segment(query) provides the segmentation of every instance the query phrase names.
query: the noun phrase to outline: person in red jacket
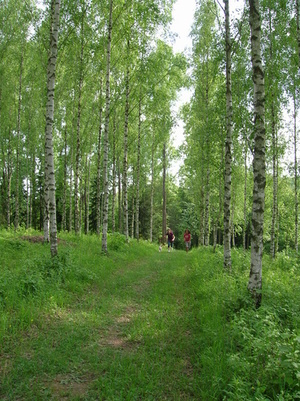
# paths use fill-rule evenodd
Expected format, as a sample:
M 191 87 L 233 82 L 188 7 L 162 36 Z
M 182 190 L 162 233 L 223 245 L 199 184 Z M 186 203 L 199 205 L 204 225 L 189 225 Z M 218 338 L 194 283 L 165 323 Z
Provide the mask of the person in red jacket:
M 191 241 L 191 235 L 189 230 L 187 228 L 184 233 L 184 239 L 186 248 L 186 252 L 188 252 L 190 247 Z

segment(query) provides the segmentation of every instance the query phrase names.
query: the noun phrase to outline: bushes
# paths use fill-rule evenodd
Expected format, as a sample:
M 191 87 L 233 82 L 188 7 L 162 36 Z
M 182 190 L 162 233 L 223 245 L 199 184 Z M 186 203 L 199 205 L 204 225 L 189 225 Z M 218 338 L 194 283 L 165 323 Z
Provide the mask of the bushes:
M 263 259 L 263 290 L 262 307 L 256 310 L 247 287 L 250 265 L 250 254 L 240 250 L 232 249 L 232 274 L 224 273 L 222 255 L 218 249 L 215 256 L 210 249 L 201 248 L 195 252 L 196 260 L 190 272 L 191 278 L 191 285 L 190 289 L 194 296 L 193 314 L 198 317 L 201 333 L 195 333 L 195 345 L 200 338 L 201 346 L 194 358 L 193 364 L 201 366 L 200 392 L 201 399 L 214 400 L 246 401 L 253 400 L 300 400 L 300 294 L 300 272 L 297 267 L 297 259 L 283 254 L 274 262 L 267 255 Z

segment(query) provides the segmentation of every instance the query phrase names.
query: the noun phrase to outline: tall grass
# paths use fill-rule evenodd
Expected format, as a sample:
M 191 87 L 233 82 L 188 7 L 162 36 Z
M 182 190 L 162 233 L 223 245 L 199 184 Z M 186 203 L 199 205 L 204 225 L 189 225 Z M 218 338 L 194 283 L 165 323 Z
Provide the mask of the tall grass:
M 218 248 L 214 254 L 210 248 L 195 249 L 187 254 L 181 251 L 159 253 L 157 247 L 147 242 L 126 241 L 122 235 L 109 236 L 109 255 L 102 255 L 100 240 L 95 236 L 75 236 L 63 233 L 59 235 L 59 256 L 51 260 L 49 246 L 40 242 L 29 242 L 24 233 L 17 234 L 0 231 L 0 400 L 13 400 L 215 400 L 300 400 L 299 378 L 300 324 L 299 259 L 294 255 L 280 254 L 274 263 L 265 256 L 263 275 L 263 303 L 259 311 L 255 309 L 247 289 L 250 262 L 248 253 L 233 249 L 233 271 L 231 275 L 224 272 L 222 248 Z M 31 238 L 39 233 L 30 233 Z

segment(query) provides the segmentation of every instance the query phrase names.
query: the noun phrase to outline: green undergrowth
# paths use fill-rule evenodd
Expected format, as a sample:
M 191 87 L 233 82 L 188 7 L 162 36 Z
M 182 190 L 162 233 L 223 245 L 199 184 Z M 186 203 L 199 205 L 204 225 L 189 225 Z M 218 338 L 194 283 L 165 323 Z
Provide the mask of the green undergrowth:
M 299 259 L 293 254 L 281 253 L 274 262 L 265 255 L 263 263 L 263 300 L 261 308 L 256 310 L 247 289 L 251 255 L 240 250 L 232 250 L 232 274 L 223 270 L 223 252 L 221 247 L 214 253 L 211 248 L 194 249 L 189 253 L 175 250 L 169 254 L 165 247 L 160 254 L 156 246 L 144 241 L 131 240 L 127 244 L 122 234 L 109 235 L 107 256 L 102 253 L 100 239 L 96 236 L 77 236 L 64 233 L 59 234 L 58 257 L 51 259 L 49 245 L 42 243 L 40 233 L 14 233 L 0 230 L 0 401 L 17 400 L 190 400 L 300 400 L 300 322 Z

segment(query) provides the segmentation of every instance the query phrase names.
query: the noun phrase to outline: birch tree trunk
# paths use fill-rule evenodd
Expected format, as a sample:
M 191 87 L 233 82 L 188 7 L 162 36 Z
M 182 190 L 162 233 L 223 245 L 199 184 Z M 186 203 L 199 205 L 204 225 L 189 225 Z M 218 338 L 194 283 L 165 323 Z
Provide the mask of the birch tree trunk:
M 300 71 L 300 20 L 300 0 L 296 0 L 296 11 L 297 29 L 297 33 L 298 51 L 298 67 Z
M 125 87 L 126 85 L 126 90 L 125 113 L 124 136 L 124 147 L 123 170 L 123 180 L 122 184 L 123 188 L 123 232 L 126 237 L 126 241 L 128 241 L 129 234 L 128 221 L 128 195 L 127 180 L 128 158 L 128 129 L 129 107 L 129 67 L 127 67 L 126 80 Z M 127 44 L 128 48 L 128 54 L 129 52 L 129 39 Z
M 64 142 L 64 166 L 63 185 L 63 191 L 62 210 L 62 230 L 65 231 L 66 229 L 66 198 L 67 178 L 67 129 L 65 129 Z
M 235 213 L 235 198 L 234 200 L 235 193 L 232 187 L 231 196 L 231 223 L 230 221 L 231 227 L 231 241 L 232 247 L 235 247 L 235 229 L 234 225 Z
M 18 110 L 17 127 L 17 138 L 16 161 L 16 179 L 15 212 L 15 220 L 14 224 L 15 226 L 15 230 L 18 230 L 19 226 L 19 198 L 20 176 L 20 167 L 19 163 L 20 145 L 21 116 L 22 94 L 22 83 L 23 61 L 23 48 L 22 50 L 20 65 L 19 86 Z
M 89 234 L 89 217 L 90 211 L 89 213 L 90 197 L 90 164 L 91 164 L 90 160 L 90 156 L 89 153 L 86 157 L 86 171 L 85 190 L 85 197 L 84 195 L 85 203 L 85 233 L 88 234 Z
M 117 165 L 118 167 L 118 226 L 120 234 L 122 231 L 122 202 L 121 198 L 122 188 L 121 182 L 122 182 L 121 178 L 120 163 L 119 157 L 118 159 Z
M 206 175 L 206 185 L 205 204 L 205 212 L 204 231 L 204 242 L 205 246 L 209 246 L 210 230 L 210 220 L 209 216 L 210 206 L 210 168 L 208 164 Z M 209 163 L 208 159 L 207 162 Z
M 226 54 L 226 129 L 225 152 L 225 166 L 224 189 L 224 268 L 231 270 L 231 225 L 230 221 L 231 193 L 231 163 L 232 155 L 231 157 L 232 139 L 232 103 L 231 80 L 231 48 L 230 25 L 229 0 L 224 0 L 225 10 L 225 32 Z
M 81 101 L 83 81 L 83 62 L 84 40 L 84 11 L 83 9 L 81 20 L 81 33 L 80 31 L 81 39 L 81 50 L 80 54 L 79 77 L 78 101 L 77 114 L 77 125 L 76 148 L 75 176 L 74 195 L 74 206 L 75 218 L 74 223 L 75 233 L 79 235 L 81 223 L 79 206 L 80 196 L 79 191 L 80 169 L 80 133 L 81 111 Z
M 272 148 L 272 162 L 273 184 L 273 197 L 272 212 L 271 229 L 270 250 L 271 256 L 274 260 L 276 253 L 276 232 L 277 226 L 276 222 L 277 216 L 277 175 L 276 177 L 277 170 L 276 166 L 277 162 L 277 151 L 276 128 L 275 114 L 274 93 L 274 86 L 272 82 L 269 89 L 271 100 L 271 126 Z M 269 8 L 269 52 L 270 60 L 269 64 L 273 67 L 274 62 L 273 57 L 273 42 L 274 38 L 272 24 L 271 11 Z
M 36 221 L 37 220 L 33 218 L 36 215 L 35 210 L 36 210 L 35 203 L 35 194 L 36 190 L 35 177 L 35 166 L 36 162 L 35 157 L 35 151 L 33 151 L 32 159 L 30 169 L 31 173 L 30 174 L 31 177 L 30 182 L 31 183 L 30 190 L 30 216 L 29 225 L 31 228 Z M 34 227 L 35 229 L 36 227 L 36 226 Z
M 97 182 L 96 203 L 96 232 L 99 237 L 100 235 L 101 203 L 101 147 L 102 125 L 102 78 L 100 78 L 100 95 L 99 116 L 99 125 L 98 138 L 97 159 Z
M 29 176 L 30 176 L 29 171 L 30 167 L 30 162 L 29 151 L 27 152 L 26 163 L 26 173 L 27 177 L 26 184 L 26 228 L 28 231 L 30 220 L 30 185 L 31 187 Z
M 73 204 L 72 200 L 73 184 L 73 146 L 71 143 L 70 158 L 70 167 L 71 165 L 70 172 L 70 185 L 69 204 L 69 232 L 72 232 L 73 226 Z
M 12 154 L 11 145 L 11 130 L 9 127 L 8 151 L 7 160 L 7 212 L 6 210 L 7 216 L 7 225 L 8 229 L 10 229 L 11 223 L 11 218 L 10 220 L 11 214 L 11 179 L 12 175 L 11 162 L 11 152 Z
M 251 33 L 251 54 L 253 74 L 254 90 L 254 145 L 253 176 L 254 180 L 253 191 L 252 219 L 251 230 L 251 264 L 248 288 L 252 294 L 257 308 L 261 305 L 262 293 L 261 295 L 262 283 L 262 265 L 263 243 L 264 204 L 266 179 L 265 176 L 265 101 L 264 75 L 261 54 L 261 22 L 259 6 L 259 0 L 249 0 L 250 10 L 250 17 L 249 17 Z
M 166 208 L 166 145 L 164 142 L 163 147 L 163 189 L 162 187 L 163 193 L 163 201 L 162 220 L 162 233 L 163 243 L 165 242 L 165 238 L 167 229 Z
M 134 238 L 134 228 L 135 212 L 135 200 L 133 195 L 132 198 L 132 211 L 131 215 L 132 213 L 131 228 L 131 238 Z
M 294 104 L 294 136 L 293 140 L 294 144 L 294 182 L 295 202 L 295 249 L 298 254 L 298 172 L 297 151 L 297 117 L 296 96 L 296 91 L 295 89 L 293 102 Z
M 112 180 L 112 233 L 116 232 L 115 231 L 115 213 L 116 193 L 116 122 L 114 117 L 113 132 L 113 161 Z
M 48 60 L 47 75 L 47 95 L 46 118 L 46 124 L 45 157 L 46 157 L 45 164 L 45 178 L 47 194 L 47 198 L 49 201 L 50 227 L 50 242 L 51 256 L 53 257 L 57 255 L 57 229 L 56 216 L 55 181 L 54 158 L 54 154 L 52 137 L 53 133 L 54 111 L 54 100 L 55 78 L 56 64 L 58 45 L 59 14 L 60 12 L 60 0 L 52 0 L 51 4 L 52 18 L 50 37 L 50 52 Z
M 205 232 L 204 227 L 205 216 L 204 199 L 204 186 L 203 179 L 204 175 L 203 166 L 203 162 L 201 167 L 202 173 L 201 175 L 202 183 L 200 181 L 200 188 L 201 186 L 200 193 L 200 207 L 199 226 L 199 245 L 202 246 L 204 245 Z
M 137 154 L 137 171 L 136 192 L 136 238 L 138 242 L 139 240 L 139 206 L 140 186 L 140 162 L 141 142 L 141 123 L 142 125 L 141 116 L 141 103 L 142 105 L 141 98 L 141 93 L 140 96 L 139 102 L 138 123 L 138 133 Z
M 271 257 L 274 259 L 276 255 L 276 239 L 277 221 L 276 223 L 277 217 L 277 212 L 278 206 L 277 208 L 278 196 L 277 194 L 278 190 L 278 186 L 277 167 L 276 169 L 277 161 L 277 146 L 276 133 L 275 120 L 274 103 L 272 99 L 271 110 L 271 116 L 272 122 L 271 120 L 272 138 L 272 162 L 273 184 L 273 201 L 272 210 L 271 233 L 271 240 L 270 249 Z
M 243 249 L 246 250 L 246 239 L 247 221 L 247 174 L 248 170 L 247 163 L 247 150 L 248 148 L 247 141 L 245 141 L 244 152 L 244 209 L 243 207 L 244 215 L 243 234 Z
M 110 0 L 110 6 L 108 27 L 107 50 L 106 78 L 106 99 L 105 122 L 104 138 L 103 161 L 103 184 L 104 188 L 103 203 L 103 214 L 102 237 L 102 251 L 107 253 L 107 244 L 108 222 L 108 200 L 109 194 L 108 171 L 108 158 L 109 144 L 108 137 L 110 114 L 110 68 L 111 48 L 112 26 L 112 20 L 113 0 Z
M 153 218 L 154 198 L 154 138 L 152 139 L 151 156 L 151 185 L 150 204 L 150 233 L 149 237 L 151 244 L 153 241 Z M 164 238 L 165 233 L 163 233 L 162 241 L 164 244 Z

